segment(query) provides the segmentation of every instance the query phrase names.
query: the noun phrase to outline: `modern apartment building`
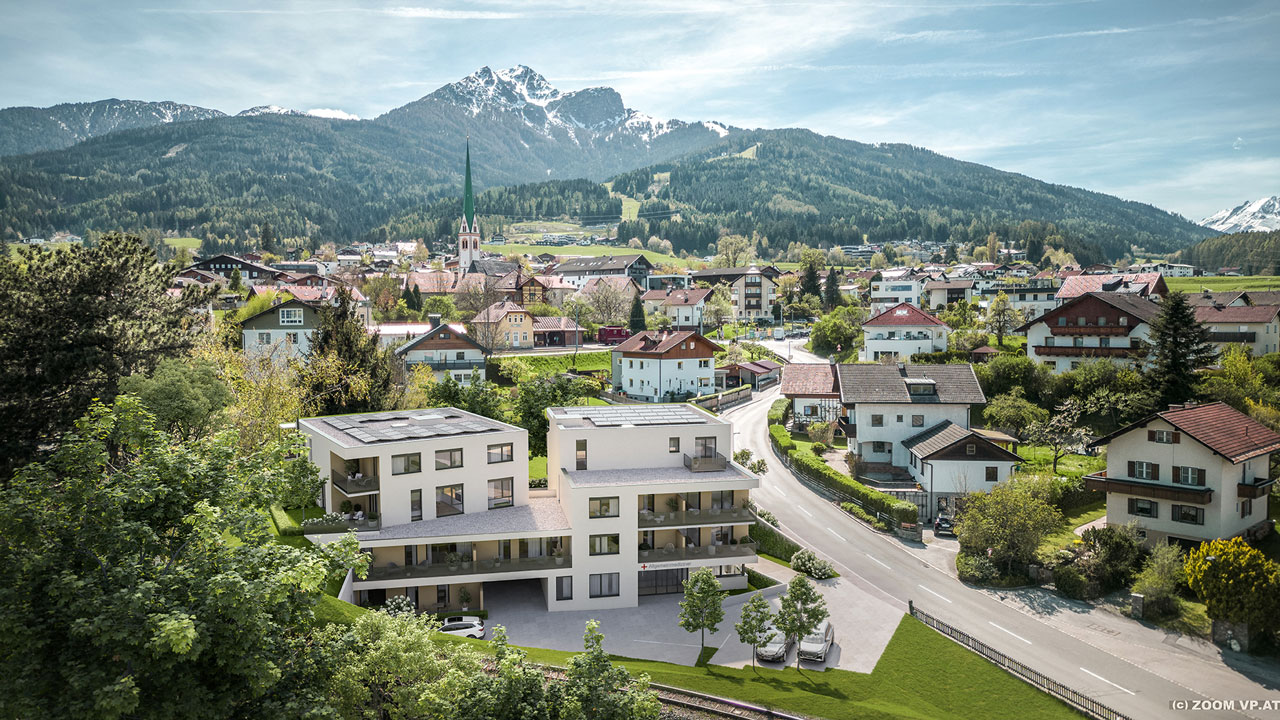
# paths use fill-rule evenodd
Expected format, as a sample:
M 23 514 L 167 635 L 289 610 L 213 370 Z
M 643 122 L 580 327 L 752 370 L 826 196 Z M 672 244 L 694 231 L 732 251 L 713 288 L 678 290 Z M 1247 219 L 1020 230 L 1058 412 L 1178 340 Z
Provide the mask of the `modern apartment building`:
M 409 595 L 419 610 L 430 612 L 484 608 L 485 588 L 492 583 L 519 581 L 543 593 L 549 611 L 636 606 L 639 595 L 679 592 L 690 567 L 715 566 L 725 588 L 746 587 L 742 564 L 755 561 L 755 545 L 748 539 L 753 518 L 745 503 L 759 480 L 731 461 L 731 424 L 689 405 L 550 408 L 548 446 L 549 488 L 529 489 L 526 430 L 449 407 L 302 419 L 297 427 L 308 436 L 310 456 L 326 480 L 322 498 L 326 509 L 345 515 L 336 525 L 307 528 L 316 542 L 327 542 L 352 528 L 373 561 L 367 577 L 353 582 L 356 603 L 374 607 L 394 595 Z
M 930 279 L 926 276 L 918 276 L 905 274 L 889 279 L 884 279 L 872 282 L 870 292 L 870 310 L 872 314 L 879 314 L 901 303 L 908 303 L 917 307 L 921 306 L 924 285 Z
M 1085 477 L 1086 487 L 1106 493 L 1107 524 L 1137 523 L 1148 542 L 1196 544 L 1209 539 L 1233 537 L 1263 528 L 1268 522 L 1267 499 L 1275 479 L 1270 477 L 1270 455 L 1280 449 L 1280 435 L 1220 401 L 1204 405 L 1173 406 L 1095 441 L 1092 446 L 1107 446 L 1107 470 Z
M 1159 313 L 1159 305 L 1136 294 L 1105 292 L 1095 292 L 1078 296 L 1015 330 L 1027 336 L 1026 355 L 1037 363 L 1050 367 L 1055 372 L 1064 372 L 1097 358 L 1108 358 L 1116 361 L 1142 363 L 1147 356 L 1150 324 Z
M 777 280 L 782 274 L 775 266 L 752 266 L 747 267 L 706 269 L 694 272 L 692 276 L 693 280 L 716 284 L 725 284 L 729 287 L 735 320 L 752 322 L 757 320 L 773 318 L 773 307 L 777 300 Z

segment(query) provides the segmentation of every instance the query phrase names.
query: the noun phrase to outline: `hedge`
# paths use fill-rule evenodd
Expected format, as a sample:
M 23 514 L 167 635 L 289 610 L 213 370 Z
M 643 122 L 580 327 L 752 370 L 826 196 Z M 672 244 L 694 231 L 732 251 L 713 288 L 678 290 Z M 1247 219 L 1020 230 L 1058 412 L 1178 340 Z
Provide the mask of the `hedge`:
M 801 547 L 768 524 L 762 521 L 756 523 L 750 530 L 750 537 L 757 542 L 757 551 L 789 562 L 795 553 L 799 551 Z
M 270 508 L 270 514 L 280 536 L 300 536 L 304 534 L 304 531 L 300 524 L 296 521 L 279 505 L 272 505 Z
M 773 402 L 768 413 L 768 424 L 773 425 L 784 425 L 786 420 L 787 413 L 791 405 L 791 399 L 783 397 Z
M 886 521 L 882 519 L 872 515 L 861 507 L 851 502 L 844 502 L 839 505 L 845 512 L 865 522 L 878 530 L 887 532 L 891 529 Z
M 769 432 L 772 443 L 779 453 L 783 455 L 787 455 L 796 448 L 795 444 L 790 434 L 783 425 L 771 424 L 769 427 Z
M 887 494 L 867 487 L 848 476 L 833 469 L 820 458 L 813 454 L 792 449 L 787 454 L 792 466 L 811 480 L 820 484 L 838 493 L 849 496 L 858 501 L 868 512 L 880 512 L 895 518 L 900 523 L 915 523 L 918 518 L 918 510 L 915 504 L 901 500 Z
M 748 567 L 744 568 L 750 586 L 759 589 L 779 584 L 779 581 L 773 578 Z

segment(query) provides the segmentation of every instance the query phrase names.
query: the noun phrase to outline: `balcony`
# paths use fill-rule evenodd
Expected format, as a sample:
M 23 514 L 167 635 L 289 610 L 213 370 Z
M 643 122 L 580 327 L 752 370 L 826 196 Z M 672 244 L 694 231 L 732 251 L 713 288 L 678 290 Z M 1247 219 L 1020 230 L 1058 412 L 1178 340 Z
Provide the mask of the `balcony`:
M 414 580 L 458 576 L 489 575 L 505 573 L 555 569 L 560 570 L 572 568 L 571 556 L 567 555 L 558 562 L 554 557 L 522 558 L 468 562 L 451 565 L 447 563 L 422 563 L 410 566 L 403 566 L 390 562 L 385 566 L 370 567 L 365 581 Z
M 1213 491 L 1211 488 L 1176 486 L 1141 480 L 1108 478 L 1105 471 L 1084 477 L 1086 489 L 1101 491 L 1107 493 L 1117 493 L 1152 499 L 1162 499 L 1204 505 L 1211 503 Z
M 748 511 L 738 508 L 724 510 L 718 509 L 657 512 L 641 511 L 638 516 L 638 527 L 643 530 L 660 528 L 687 527 L 705 525 L 714 526 L 753 523 L 754 519 Z
M 713 455 L 700 457 L 693 457 L 687 454 L 683 455 L 683 461 L 684 467 L 692 472 L 712 472 L 725 470 L 727 466 L 727 459 L 722 454 L 714 453 Z
M 642 551 L 639 560 L 643 570 L 645 565 L 682 561 L 712 560 L 718 561 L 722 559 L 729 562 L 746 558 L 754 558 L 757 554 L 757 544 L 749 539 L 736 544 L 720 545 L 696 546 L 658 548 L 651 551 Z
M 1256 342 L 1256 332 L 1241 332 L 1211 331 L 1209 334 L 1209 341 L 1215 343 L 1252 343 Z
M 1258 478 L 1254 478 L 1251 483 L 1238 483 L 1237 488 L 1237 494 L 1239 498 L 1246 499 L 1253 499 L 1267 495 L 1275 482 L 1275 479 Z
M 1036 355 L 1044 357 L 1062 356 L 1067 357 L 1124 357 L 1141 356 L 1147 354 L 1148 350 L 1145 345 L 1134 347 L 1067 346 L 1057 346 L 1041 345 L 1032 347 Z
M 349 476 L 345 473 L 334 470 L 330 472 L 333 485 L 346 496 L 351 497 L 376 493 L 381 489 L 378 477 L 374 476 Z
M 1049 325 L 1050 334 L 1057 336 L 1120 336 L 1127 335 L 1134 328 L 1130 326 L 1112 325 L 1090 325 L 1067 325 L 1063 326 Z
M 411 367 L 418 365 L 425 365 L 436 371 L 453 370 L 470 370 L 483 369 L 487 362 L 483 359 L 475 359 L 465 360 L 428 360 L 406 363 Z
M 370 520 L 366 519 L 361 521 L 347 520 L 329 525 L 303 525 L 303 535 L 339 533 L 345 533 L 352 530 L 357 533 L 366 532 L 374 532 L 380 530 L 380 520 Z

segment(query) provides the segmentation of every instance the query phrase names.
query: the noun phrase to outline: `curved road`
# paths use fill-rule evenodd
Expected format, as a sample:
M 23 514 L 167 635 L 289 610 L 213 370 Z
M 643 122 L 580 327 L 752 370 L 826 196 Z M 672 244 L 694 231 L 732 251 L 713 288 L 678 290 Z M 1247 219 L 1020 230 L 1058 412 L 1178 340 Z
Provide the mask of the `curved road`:
M 779 395 L 778 388 L 759 394 L 753 402 L 724 412 L 735 425 L 735 448 L 745 447 L 770 461 L 754 500 L 775 514 L 787 532 L 834 560 L 843 576 L 906 611 L 907 601 L 1032 668 L 1133 718 L 1171 718 L 1184 714 L 1171 705 L 1176 701 L 1243 699 L 1280 701 L 1280 692 L 1256 683 L 1224 663 L 1170 644 L 1164 633 L 1121 618 L 1076 626 L 1027 610 L 1011 592 L 1003 601 L 996 593 L 970 587 L 929 563 L 903 543 L 860 524 L 799 482 L 772 454 L 767 435 L 767 410 Z M 1194 717 L 1278 718 L 1280 711 L 1253 708 L 1242 711 L 1223 708 L 1195 711 Z M 1058 602 L 1046 594 L 1045 598 L 1058 612 L 1080 614 L 1079 607 Z

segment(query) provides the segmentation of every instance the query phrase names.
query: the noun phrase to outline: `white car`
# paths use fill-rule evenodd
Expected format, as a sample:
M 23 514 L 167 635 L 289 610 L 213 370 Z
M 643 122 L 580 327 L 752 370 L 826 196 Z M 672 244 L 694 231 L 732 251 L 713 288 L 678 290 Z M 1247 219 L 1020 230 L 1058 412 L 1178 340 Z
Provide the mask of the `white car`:
M 765 634 L 771 631 L 775 634 L 769 642 L 756 648 L 755 652 L 758 659 L 764 661 L 785 662 L 789 652 L 794 642 L 791 638 L 785 637 L 771 623 L 766 627 Z
M 476 616 L 455 616 L 446 618 L 444 623 L 440 630 L 441 633 L 457 636 L 479 639 L 484 639 L 486 630 L 483 620 Z
M 800 641 L 798 654 L 801 659 L 811 660 L 820 662 L 824 661 L 834 639 L 834 627 L 829 621 L 824 619 L 820 625 L 811 634 L 807 635 Z

